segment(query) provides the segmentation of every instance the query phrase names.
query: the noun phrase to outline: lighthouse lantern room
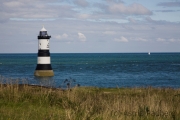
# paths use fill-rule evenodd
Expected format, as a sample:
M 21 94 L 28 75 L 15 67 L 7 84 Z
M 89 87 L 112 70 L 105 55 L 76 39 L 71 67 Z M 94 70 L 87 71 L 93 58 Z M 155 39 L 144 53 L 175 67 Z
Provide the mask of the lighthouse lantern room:
M 35 76 L 54 76 L 54 73 L 51 66 L 50 54 L 49 49 L 49 39 L 52 37 L 47 34 L 47 30 L 46 30 L 43 25 L 43 28 L 40 30 L 38 38 L 38 53 L 37 64 L 36 69 L 34 73 Z

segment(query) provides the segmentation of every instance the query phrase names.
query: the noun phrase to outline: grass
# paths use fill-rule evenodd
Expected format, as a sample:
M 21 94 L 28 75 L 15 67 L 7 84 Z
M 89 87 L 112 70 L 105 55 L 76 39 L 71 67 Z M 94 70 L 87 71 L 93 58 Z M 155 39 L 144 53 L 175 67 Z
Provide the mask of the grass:
M 18 84 L 9 82 L 5 84 L 1 83 L 0 86 L 0 119 L 4 120 L 8 119 L 19 120 L 74 120 L 180 120 L 180 89 L 164 88 L 154 88 L 150 87 L 144 88 L 107 88 L 85 87 L 75 87 L 70 90 L 64 90 L 60 89 L 50 88 L 39 86 L 34 86 L 26 84 Z

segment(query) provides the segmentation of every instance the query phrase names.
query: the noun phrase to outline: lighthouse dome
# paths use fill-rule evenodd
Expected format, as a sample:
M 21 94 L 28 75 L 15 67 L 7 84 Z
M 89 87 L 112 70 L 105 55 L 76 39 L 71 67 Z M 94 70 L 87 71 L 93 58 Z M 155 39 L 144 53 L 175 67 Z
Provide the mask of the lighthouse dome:
M 48 35 L 47 31 L 44 27 L 43 25 L 43 28 L 40 30 L 39 34 L 38 39 L 50 39 L 51 36 Z
M 47 31 L 44 27 L 43 25 L 43 28 L 39 31 Z

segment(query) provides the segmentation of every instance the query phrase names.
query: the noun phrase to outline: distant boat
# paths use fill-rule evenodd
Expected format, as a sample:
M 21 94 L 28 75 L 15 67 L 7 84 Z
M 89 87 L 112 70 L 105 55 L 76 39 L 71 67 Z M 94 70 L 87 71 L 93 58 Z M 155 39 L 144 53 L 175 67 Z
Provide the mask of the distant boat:
M 148 55 L 150 55 L 150 52 L 148 52 Z

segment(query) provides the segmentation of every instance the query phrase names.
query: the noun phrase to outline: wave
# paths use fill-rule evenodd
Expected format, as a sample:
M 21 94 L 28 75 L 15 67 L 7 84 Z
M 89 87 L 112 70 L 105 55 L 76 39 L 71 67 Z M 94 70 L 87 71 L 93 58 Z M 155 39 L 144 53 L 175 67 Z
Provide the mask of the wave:
M 179 66 L 180 64 L 170 64 L 173 65 Z

